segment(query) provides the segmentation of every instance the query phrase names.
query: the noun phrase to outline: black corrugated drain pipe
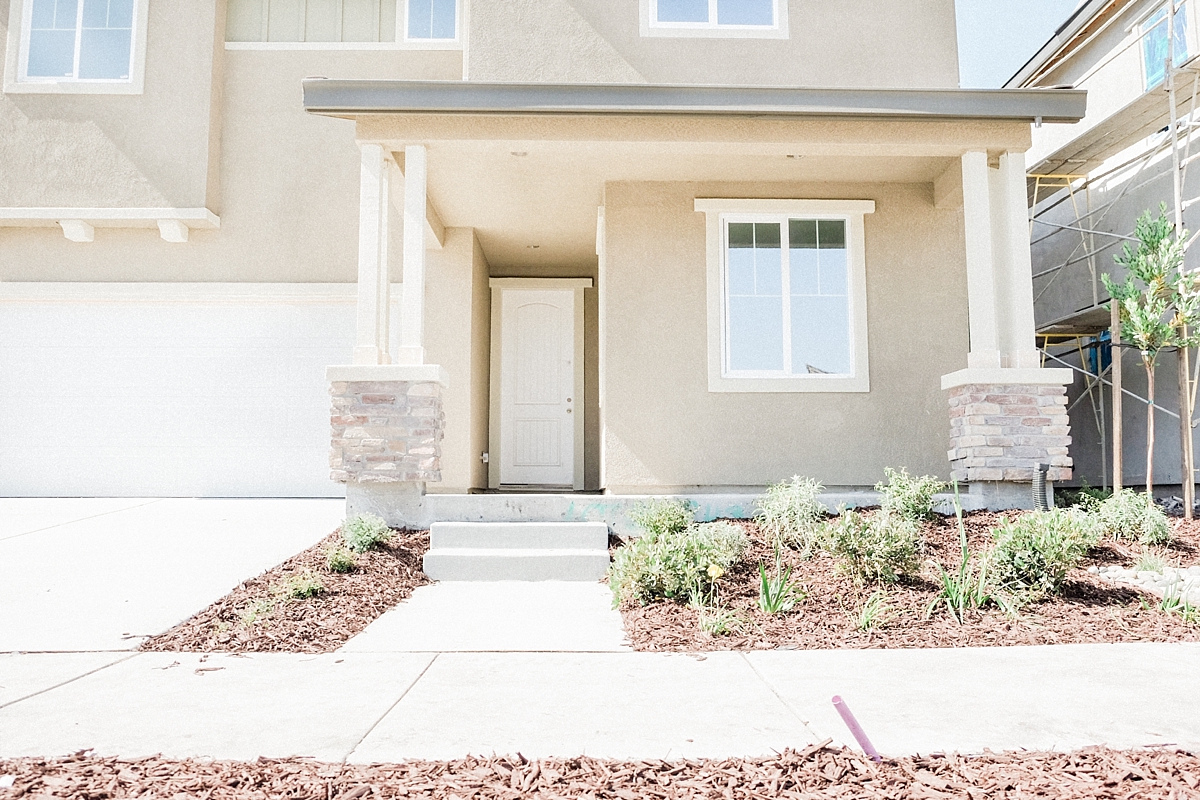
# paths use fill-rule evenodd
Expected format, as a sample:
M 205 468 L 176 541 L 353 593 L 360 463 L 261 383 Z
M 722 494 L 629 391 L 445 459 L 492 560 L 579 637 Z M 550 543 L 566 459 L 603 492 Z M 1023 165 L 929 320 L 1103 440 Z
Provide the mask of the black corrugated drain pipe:
M 1050 510 L 1049 494 L 1047 484 L 1047 475 L 1050 464 L 1038 463 L 1035 467 L 1032 486 L 1033 502 L 1035 510 Z

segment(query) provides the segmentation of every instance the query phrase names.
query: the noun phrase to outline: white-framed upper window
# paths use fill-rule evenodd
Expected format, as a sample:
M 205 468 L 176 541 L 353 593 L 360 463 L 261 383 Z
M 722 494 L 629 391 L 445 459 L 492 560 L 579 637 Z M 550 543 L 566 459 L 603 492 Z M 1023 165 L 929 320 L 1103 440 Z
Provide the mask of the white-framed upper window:
M 707 214 L 709 391 L 738 392 L 869 392 L 866 305 L 864 215 L 875 210 L 871 201 L 760 200 L 697 199 L 694 208 Z
M 352 49 L 391 48 L 408 46 L 441 48 L 456 45 L 459 40 L 460 0 L 229 0 L 226 27 L 226 47 L 230 49 Z
M 1150 14 L 1140 25 L 1141 47 L 1145 81 L 1144 86 L 1146 90 L 1153 89 L 1165 80 L 1168 51 L 1169 22 L 1167 14 L 1168 2 Z M 1191 54 L 1187 6 L 1186 2 L 1174 1 L 1176 5 L 1174 25 L 1174 63 L 1177 68 L 1187 61 Z
M 11 5 L 10 57 L 6 66 L 5 92 L 31 91 L 141 93 L 143 78 L 147 0 L 14 0 Z M 12 33 L 18 33 L 15 48 Z
M 787 0 L 642 0 L 642 36 L 687 36 L 785 38 L 787 34 Z

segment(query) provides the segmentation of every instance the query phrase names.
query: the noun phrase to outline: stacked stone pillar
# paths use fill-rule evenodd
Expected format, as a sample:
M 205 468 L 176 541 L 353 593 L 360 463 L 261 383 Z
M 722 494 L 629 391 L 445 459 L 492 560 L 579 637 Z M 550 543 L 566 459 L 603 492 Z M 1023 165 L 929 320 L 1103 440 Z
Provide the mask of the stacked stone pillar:
M 1025 483 L 1032 482 L 1038 464 L 1049 464 L 1048 481 L 1070 480 L 1073 463 L 1067 452 L 1071 441 L 1065 386 L 1059 385 L 987 384 L 966 384 L 950 389 L 951 447 L 948 453 L 952 479 L 962 482 L 999 481 Z

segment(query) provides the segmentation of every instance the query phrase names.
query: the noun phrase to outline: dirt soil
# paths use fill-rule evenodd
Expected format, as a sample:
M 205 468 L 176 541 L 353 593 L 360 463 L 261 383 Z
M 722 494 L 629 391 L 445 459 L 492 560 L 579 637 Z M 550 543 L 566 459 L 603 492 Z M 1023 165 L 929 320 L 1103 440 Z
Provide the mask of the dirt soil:
M 448 762 L 417 762 L 365 766 L 322 763 L 299 759 L 240 762 L 189 760 L 100 758 L 81 753 L 68 758 L 0 760 L 0 775 L 16 776 L 12 789 L 0 789 L 0 799 L 66 797 L 96 799 L 121 797 L 290 798 L 334 799 L 415 797 L 430 798 L 668 798 L 946 798 L 1050 798 L 1054 800 L 1093 798 L 1183 799 L 1200 797 L 1200 758 L 1179 750 L 1125 751 L 1091 748 L 1071 753 L 1016 752 L 968 757 L 954 755 L 890 759 L 878 765 L 851 751 L 818 745 L 798 752 L 789 750 L 772 758 L 693 761 L 614 761 L 589 758 L 530 760 L 519 757 L 471 758 Z
M 415 588 L 430 582 L 422 571 L 422 558 L 429 547 L 429 531 L 397 531 L 390 543 L 357 556 L 358 567 L 351 573 L 331 573 L 326 567 L 325 548 L 341 540 L 338 532 L 264 573 L 239 585 L 234 591 L 176 627 L 145 641 L 139 649 L 152 651 L 217 652 L 280 652 L 331 653 L 400 601 L 409 597 Z M 291 577 L 301 575 L 307 571 L 318 577 L 325 589 L 317 596 L 300 600 L 281 597 L 278 588 Z
M 1152 641 L 1200 641 L 1200 629 L 1155 608 L 1158 600 L 1135 589 L 1106 582 L 1087 572 L 1087 566 L 1117 563 L 1131 565 L 1140 551 L 1135 547 L 1105 543 L 1093 551 L 1085 564 L 1071 572 L 1061 596 L 1023 608 L 1015 619 L 994 608 L 967 612 L 966 624 L 960 625 L 943 607 L 926 620 L 926 609 L 940 589 L 930 559 L 956 571 L 961 551 L 956 519 L 940 517 L 923 525 L 926 562 L 919 577 L 886 587 L 888 612 L 882 625 L 859 631 L 855 620 L 865 602 L 880 586 L 861 586 L 836 572 L 833 560 L 824 554 L 805 561 L 789 550 L 783 558 L 808 595 L 794 612 L 769 616 L 757 610 L 760 562 L 773 572 L 774 552 L 753 523 L 742 523 L 753 542 L 744 562 L 718 581 L 719 599 L 742 617 L 741 631 L 717 637 L 699 630 L 697 610 L 671 601 L 621 608 L 626 630 L 634 649 L 645 651 L 746 650 L 757 649 L 910 648 L 1026 645 Z M 1175 540 L 1167 556 L 1185 566 L 1200 563 L 1200 521 L 1170 520 Z M 970 550 L 977 554 L 991 542 L 990 531 L 1004 515 L 976 512 L 965 517 Z

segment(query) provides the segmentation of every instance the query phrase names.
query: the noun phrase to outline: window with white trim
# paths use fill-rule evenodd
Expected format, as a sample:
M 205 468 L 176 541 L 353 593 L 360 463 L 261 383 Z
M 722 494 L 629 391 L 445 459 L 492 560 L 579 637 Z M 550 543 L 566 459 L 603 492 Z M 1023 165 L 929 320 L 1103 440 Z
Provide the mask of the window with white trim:
M 650 27 L 713 29 L 773 29 L 779 26 L 779 5 L 782 0 L 649 0 Z
M 1165 81 L 1168 49 L 1169 21 L 1167 17 L 1167 3 L 1147 17 L 1140 27 L 1146 91 L 1152 89 Z M 1174 24 L 1174 63 L 1177 68 L 1187 61 L 1190 55 L 1188 27 L 1187 3 L 1177 3 Z
M 871 201 L 705 200 L 696 200 L 696 210 L 709 214 L 709 382 L 711 391 L 867 391 L 869 387 L 866 342 L 865 267 L 863 215 L 874 210 Z
M 133 83 L 135 69 L 135 29 L 138 23 L 138 3 L 133 0 L 25 0 L 18 81 L 30 83 Z
M 409 41 L 425 41 L 454 40 L 458 38 L 458 23 L 457 0 L 406 0 L 406 27 L 405 38 Z

